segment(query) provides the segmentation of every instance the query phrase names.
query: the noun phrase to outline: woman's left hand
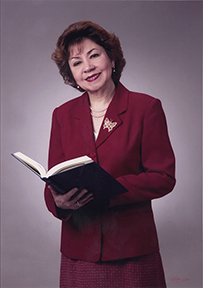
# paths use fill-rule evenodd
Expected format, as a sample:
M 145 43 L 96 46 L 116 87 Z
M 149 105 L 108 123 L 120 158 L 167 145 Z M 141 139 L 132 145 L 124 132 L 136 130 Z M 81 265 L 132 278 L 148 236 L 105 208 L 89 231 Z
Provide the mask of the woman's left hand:
M 76 210 L 83 206 L 92 200 L 93 200 L 93 195 L 92 193 L 88 193 L 88 190 L 86 189 L 81 190 L 80 193 L 77 194 L 78 190 L 78 188 L 74 188 L 67 192 L 66 194 L 62 195 L 60 194 L 54 189 L 50 186 L 47 187 L 50 189 L 50 190 L 54 199 L 54 201 L 57 207 L 64 210 L 69 209 Z M 74 194 L 76 194 L 75 196 L 74 198 Z

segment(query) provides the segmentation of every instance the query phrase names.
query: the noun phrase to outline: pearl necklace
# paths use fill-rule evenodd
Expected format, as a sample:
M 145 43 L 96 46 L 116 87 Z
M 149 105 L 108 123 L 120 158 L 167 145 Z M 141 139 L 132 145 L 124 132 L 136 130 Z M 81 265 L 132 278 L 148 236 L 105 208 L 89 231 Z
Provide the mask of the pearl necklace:
M 101 118 L 106 114 L 104 113 L 100 115 L 94 115 L 92 112 L 90 113 L 92 117 L 97 118 Z
M 107 110 L 108 106 L 104 109 L 100 110 L 96 110 L 94 109 L 90 106 L 91 111 L 97 113 L 102 112 Z
M 107 107 L 104 109 L 100 110 L 96 110 L 91 107 L 90 106 L 90 111 L 91 109 L 90 113 L 92 117 L 97 118 L 102 118 L 106 113 L 106 111 L 108 107 Z M 101 112 L 105 112 L 103 113 L 101 115 Z

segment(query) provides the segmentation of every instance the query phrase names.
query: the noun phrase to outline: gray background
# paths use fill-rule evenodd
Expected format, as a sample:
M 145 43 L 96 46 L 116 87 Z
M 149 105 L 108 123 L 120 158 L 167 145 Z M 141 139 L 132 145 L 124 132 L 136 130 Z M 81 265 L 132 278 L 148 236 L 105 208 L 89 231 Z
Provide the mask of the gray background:
M 5 1 L 1 1 L 2 29 L 2 73 L 1 77 L 2 131 L 2 174 L 1 223 L 2 288 L 58 288 L 60 256 L 59 250 L 60 242 L 60 221 L 54 218 L 46 209 L 43 197 L 43 183 L 33 174 L 16 160 L 10 156 L 11 152 L 21 151 L 46 166 L 52 109 L 70 99 L 79 95 L 77 91 L 63 84 L 63 81 L 50 57 L 58 37 L 70 23 L 80 20 L 92 20 L 119 36 L 127 63 L 121 81 L 129 89 L 146 93 L 161 99 L 167 117 L 170 136 L 177 160 L 177 185 L 172 193 L 161 199 L 153 201 L 155 215 L 168 287 L 201 287 L 201 139 L 201 35 L 202 1 Z

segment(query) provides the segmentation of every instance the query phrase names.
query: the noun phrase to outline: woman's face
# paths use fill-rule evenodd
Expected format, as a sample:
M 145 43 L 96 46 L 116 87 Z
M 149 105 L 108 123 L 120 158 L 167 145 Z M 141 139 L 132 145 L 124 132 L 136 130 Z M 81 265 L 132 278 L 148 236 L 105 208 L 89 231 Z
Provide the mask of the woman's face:
M 112 85 L 114 85 L 113 81 L 111 77 L 112 73 L 112 67 L 114 66 L 114 62 L 110 60 L 104 48 L 96 43 L 89 39 L 84 39 L 81 43 L 72 45 L 69 49 L 70 49 L 69 64 L 71 70 L 74 78 L 76 82 L 79 86 L 90 94 L 92 93 L 105 91 L 112 88 Z

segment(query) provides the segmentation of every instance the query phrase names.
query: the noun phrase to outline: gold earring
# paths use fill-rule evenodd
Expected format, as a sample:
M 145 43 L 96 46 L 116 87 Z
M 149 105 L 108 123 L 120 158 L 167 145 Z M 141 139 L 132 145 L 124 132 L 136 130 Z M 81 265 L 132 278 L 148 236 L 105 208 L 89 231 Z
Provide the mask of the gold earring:
M 115 71 L 115 63 L 113 63 L 112 68 L 113 73 L 115 73 L 116 69 Z

